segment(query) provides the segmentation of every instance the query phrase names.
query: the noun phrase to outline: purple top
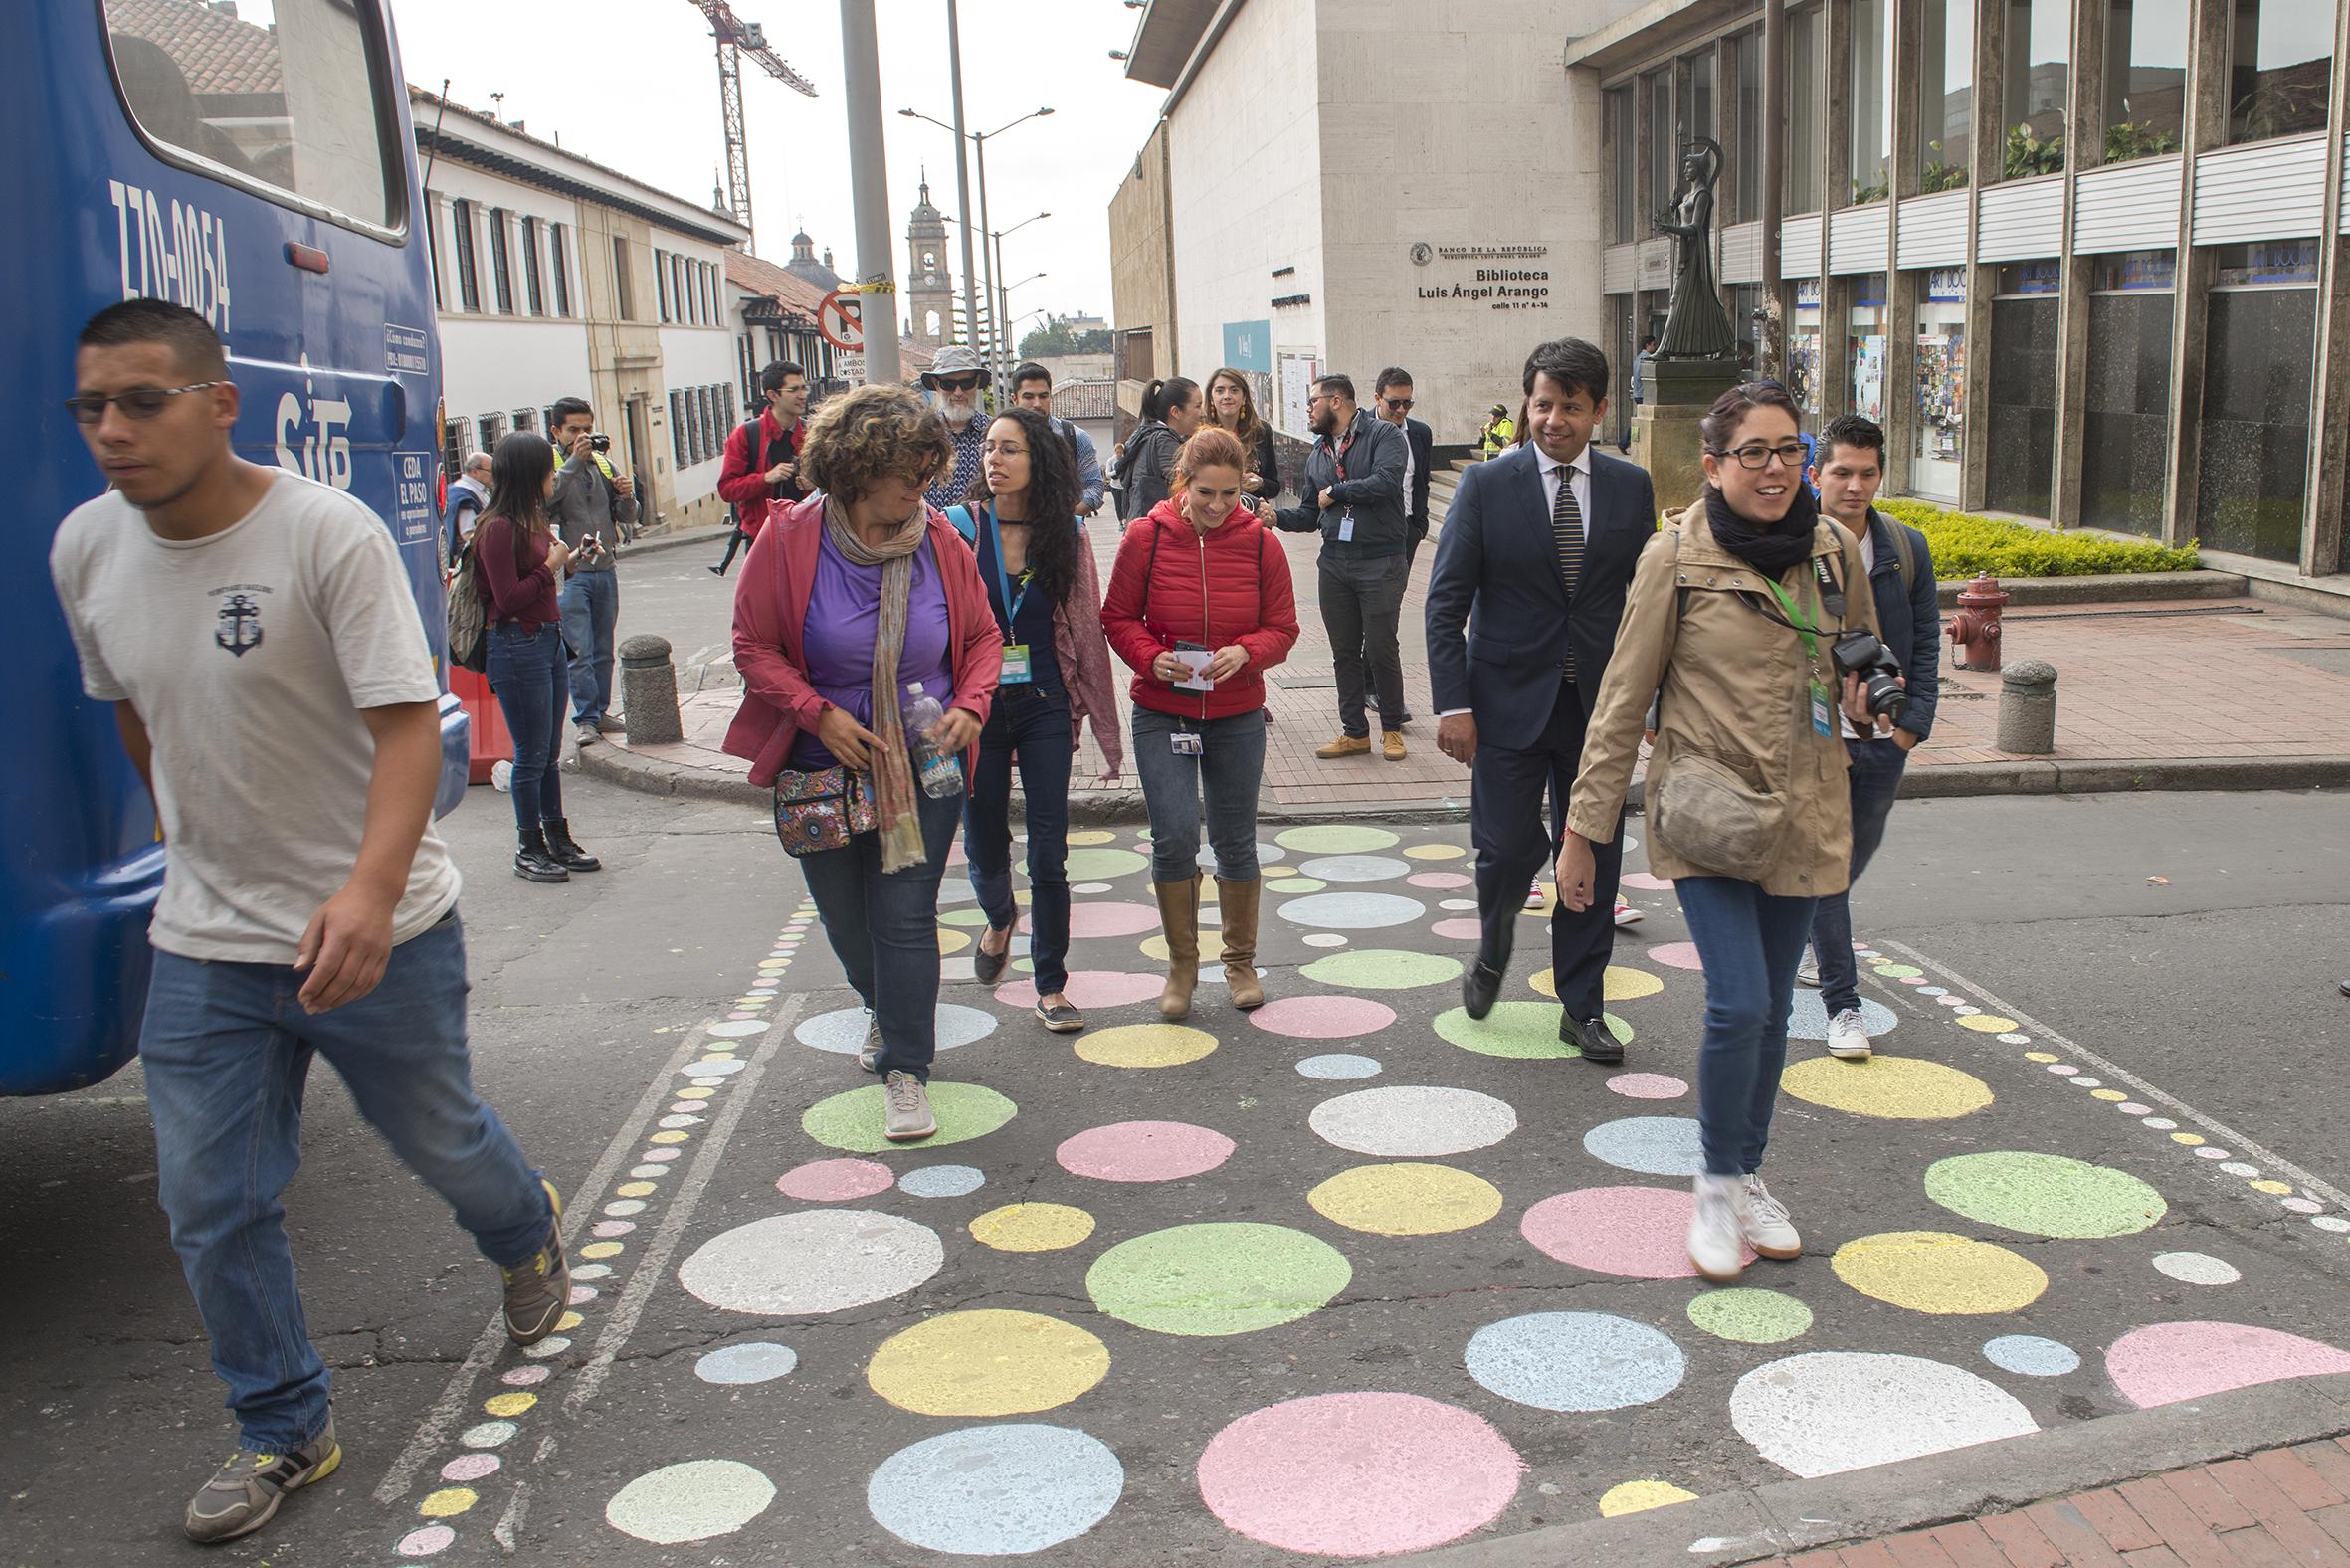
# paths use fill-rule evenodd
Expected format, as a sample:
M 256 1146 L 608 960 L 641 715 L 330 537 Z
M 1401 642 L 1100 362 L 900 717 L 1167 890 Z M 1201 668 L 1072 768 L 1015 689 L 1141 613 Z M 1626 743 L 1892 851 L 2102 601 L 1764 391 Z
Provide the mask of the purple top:
M 872 667 L 879 622 L 882 567 L 855 565 L 840 554 L 828 536 L 822 536 L 803 636 L 807 678 L 818 694 L 870 729 L 873 718 Z M 943 707 L 953 699 L 953 685 L 949 659 L 950 632 L 946 591 L 928 540 L 913 557 L 906 626 L 898 668 L 899 688 L 916 680 Z M 799 770 L 832 767 L 837 760 L 812 729 L 796 737 L 790 764 Z

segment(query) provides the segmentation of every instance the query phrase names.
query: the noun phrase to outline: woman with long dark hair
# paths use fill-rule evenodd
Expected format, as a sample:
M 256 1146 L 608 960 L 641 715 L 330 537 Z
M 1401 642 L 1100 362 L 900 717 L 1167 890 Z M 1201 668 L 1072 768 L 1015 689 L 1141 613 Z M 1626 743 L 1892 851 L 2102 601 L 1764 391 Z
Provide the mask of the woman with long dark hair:
M 1085 1020 L 1066 994 L 1071 903 L 1066 869 L 1071 770 L 1083 723 L 1090 717 L 1106 763 L 1103 779 L 1115 779 L 1123 760 L 1093 554 L 1076 514 L 1082 492 L 1072 448 L 1047 417 L 1025 407 L 998 413 L 984 435 L 979 473 L 966 505 L 948 509 L 948 519 L 974 543 L 979 570 L 1005 648 L 995 701 L 980 739 L 978 764 L 965 817 L 965 845 L 972 881 L 988 922 L 973 962 L 976 979 L 994 986 L 1005 972 L 1018 913 L 1013 895 L 1009 811 L 1013 768 L 1018 765 L 1025 805 L 1036 1015 L 1054 1033 L 1079 1033 Z
M 1205 420 L 1206 401 L 1197 382 L 1178 376 L 1148 383 L 1141 404 L 1141 422 L 1120 453 L 1117 476 L 1123 489 L 1122 516 L 1130 521 L 1145 516 L 1170 494 L 1179 450 Z
M 478 577 L 487 595 L 488 678 L 513 741 L 510 788 L 519 841 L 513 865 L 516 876 L 537 882 L 562 882 L 574 872 L 596 872 L 602 863 L 572 840 L 563 812 L 559 767 L 560 734 L 568 705 L 568 656 L 562 634 L 557 592 L 572 554 L 550 527 L 546 504 L 555 477 L 554 450 L 542 435 L 516 431 L 500 439 L 491 458 L 491 494 L 474 536 Z
M 1226 366 L 1217 370 L 1208 382 L 1208 423 L 1233 435 L 1248 456 L 1243 478 L 1245 491 L 1259 500 L 1272 501 L 1282 492 L 1272 427 L 1259 417 L 1246 373 Z
M 1718 1283 L 1738 1277 L 1745 1249 L 1780 1260 L 1801 1254 L 1800 1233 L 1758 1176 L 1784 1061 L 1795 972 L 1810 931 L 1816 897 L 1848 886 L 1851 837 L 1848 755 L 1835 715 L 1839 706 L 1862 734 L 1890 728 L 1890 718 L 1872 716 L 1858 677 L 1840 677 L 1831 646 L 1847 630 L 1876 631 L 1873 597 L 1856 540 L 1820 511 L 1804 473 L 1796 403 L 1777 384 L 1744 384 L 1722 394 L 1700 426 L 1707 486 L 1698 502 L 1666 523 L 1643 553 L 1589 728 L 1556 869 L 1560 901 L 1571 910 L 1589 906 L 1595 874 L 1591 842 L 1615 834 L 1652 696 L 1658 698 L 1657 736 L 1647 781 L 1650 871 L 1672 881 L 1705 975 L 1706 1006 L 1698 1069 L 1700 1151 L 1688 1252 L 1700 1274 Z

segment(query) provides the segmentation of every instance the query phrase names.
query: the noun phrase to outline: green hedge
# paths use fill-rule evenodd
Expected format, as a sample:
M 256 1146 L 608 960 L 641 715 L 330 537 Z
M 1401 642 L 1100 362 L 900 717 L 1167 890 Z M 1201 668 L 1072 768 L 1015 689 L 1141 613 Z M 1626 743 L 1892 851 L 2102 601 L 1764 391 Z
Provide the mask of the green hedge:
M 1878 501 L 1878 510 L 1921 529 L 1929 544 L 1938 580 L 1966 579 L 1984 573 L 2003 578 L 2043 578 L 2067 576 L 2184 571 L 2199 567 L 2198 553 L 2192 548 L 2168 548 L 2150 541 L 2115 539 L 2096 534 L 2053 531 L 1973 514 L 1952 512 L 1919 500 L 1893 499 Z

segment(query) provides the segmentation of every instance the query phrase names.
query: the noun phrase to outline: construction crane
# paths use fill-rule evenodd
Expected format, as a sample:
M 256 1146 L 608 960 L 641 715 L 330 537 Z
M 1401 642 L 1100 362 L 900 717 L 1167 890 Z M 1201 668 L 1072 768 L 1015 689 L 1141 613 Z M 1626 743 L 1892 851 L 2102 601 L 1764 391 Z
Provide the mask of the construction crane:
M 715 39 L 728 166 L 729 199 L 732 212 L 745 229 L 753 225 L 739 56 L 748 53 L 768 74 L 806 96 L 817 97 L 817 88 L 778 56 L 768 45 L 761 24 L 744 22 L 735 15 L 728 0 L 689 0 L 710 24 Z

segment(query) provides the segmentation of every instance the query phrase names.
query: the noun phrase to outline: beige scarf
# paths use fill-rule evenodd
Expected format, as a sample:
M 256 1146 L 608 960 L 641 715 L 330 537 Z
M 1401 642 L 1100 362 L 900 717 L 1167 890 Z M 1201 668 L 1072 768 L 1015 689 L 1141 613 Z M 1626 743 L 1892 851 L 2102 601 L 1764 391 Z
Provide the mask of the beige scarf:
M 896 872 L 925 862 L 926 854 L 900 706 L 899 664 L 905 630 L 913 558 L 926 536 L 927 514 L 922 506 L 878 545 L 870 546 L 858 535 L 838 497 L 826 496 L 825 531 L 836 552 L 854 565 L 881 568 L 881 590 L 872 669 L 873 720 L 871 728 L 880 741 L 871 754 L 883 873 Z

